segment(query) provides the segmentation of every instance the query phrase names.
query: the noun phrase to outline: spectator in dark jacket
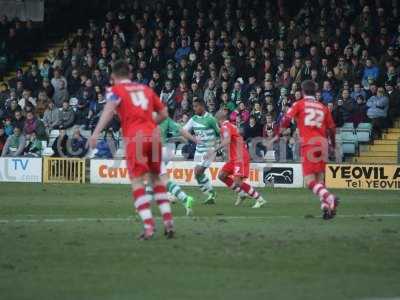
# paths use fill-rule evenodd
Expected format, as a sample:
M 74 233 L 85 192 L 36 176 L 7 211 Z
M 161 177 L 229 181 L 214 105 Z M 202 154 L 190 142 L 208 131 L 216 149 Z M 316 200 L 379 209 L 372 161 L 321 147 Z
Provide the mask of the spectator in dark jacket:
M 88 151 L 87 146 L 87 139 L 81 135 L 80 130 L 79 128 L 75 128 L 71 139 L 71 143 L 69 151 L 69 156 L 74 157 L 84 157 Z
M 59 135 L 57 137 L 54 141 L 52 145 L 53 155 L 53 157 L 64 157 L 68 156 L 67 145 L 68 140 L 68 136 L 66 134 L 64 129 L 60 129 L 59 131 Z
M 244 127 L 244 136 L 248 142 L 252 139 L 256 137 L 261 137 L 263 129 L 261 125 L 257 123 L 256 118 L 255 116 L 251 116 L 248 123 Z
M 356 103 L 353 104 L 353 107 L 351 120 L 353 123 L 355 128 L 358 127 L 359 122 L 360 123 L 363 123 L 368 121 L 367 112 L 367 107 L 363 98 L 362 95 L 358 95 L 356 99 Z

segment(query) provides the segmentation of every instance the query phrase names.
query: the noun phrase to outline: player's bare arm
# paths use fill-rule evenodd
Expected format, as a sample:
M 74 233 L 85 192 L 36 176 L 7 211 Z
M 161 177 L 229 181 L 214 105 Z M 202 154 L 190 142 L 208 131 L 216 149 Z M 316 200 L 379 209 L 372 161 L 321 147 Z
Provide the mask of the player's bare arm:
M 221 137 L 221 141 L 219 145 L 218 145 L 213 149 L 211 149 L 207 152 L 206 157 L 207 158 L 213 157 L 219 151 L 223 149 L 226 149 L 229 144 L 230 144 L 231 140 L 229 135 L 228 135 Z
M 180 131 L 181 136 L 185 138 L 185 139 L 190 141 L 196 144 L 200 143 L 199 142 L 197 138 L 193 136 L 190 132 L 183 128 L 181 128 Z
M 98 137 L 99 137 L 101 132 L 102 132 L 112 119 L 115 113 L 115 111 L 118 105 L 118 103 L 114 102 L 107 102 L 102 113 L 99 121 L 96 127 L 88 141 L 90 148 L 94 149 L 96 146 Z
M 154 119 L 154 120 L 156 124 L 160 124 L 163 121 L 168 118 L 168 112 L 167 108 L 164 107 L 163 109 L 158 112 L 157 113 Z

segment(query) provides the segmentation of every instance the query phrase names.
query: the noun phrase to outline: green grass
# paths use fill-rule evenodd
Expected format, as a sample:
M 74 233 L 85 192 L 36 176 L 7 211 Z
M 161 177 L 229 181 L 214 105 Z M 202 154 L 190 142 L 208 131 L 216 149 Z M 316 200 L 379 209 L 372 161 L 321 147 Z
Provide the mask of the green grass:
M 217 206 L 195 205 L 195 218 L 183 218 L 183 209 L 179 204 L 175 205 L 177 236 L 175 240 L 165 240 L 159 231 L 154 241 L 142 242 L 135 240 L 141 229 L 140 222 L 134 217 L 128 186 L 87 185 L 0 184 L 0 300 L 49 299 L 97 299 L 173 299 L 206 300 L 223 299 L 361 299 L 400 297 L 400 198 L 398 192 L 369 191 L 336 191 L 343 198 L 338 218 L 328 222 L 321 220 L 318 202 L 307 190 L 266 189 L 262 191 L 269 204 L 261 210 L 250 209 L 251 201 L 238 208 L 233 206 L 234 196 L 230 191 L 219 189 Z M 187 189 L 196 197 L 202 197 L 197 189 Z

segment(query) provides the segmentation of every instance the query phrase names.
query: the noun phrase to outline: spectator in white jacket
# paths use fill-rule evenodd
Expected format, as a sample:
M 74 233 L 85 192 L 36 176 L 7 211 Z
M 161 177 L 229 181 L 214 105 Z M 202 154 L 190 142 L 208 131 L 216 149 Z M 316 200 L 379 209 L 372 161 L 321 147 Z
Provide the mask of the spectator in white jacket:
M 367 102 L 367 108 L 368 106 L 367 115 L 369 119 L 371 119 L 372 125 L 373 123 L 374 133 L 375 137 L 379 137 L 382 131 L 382 129 L 386 128 L 387 121 L 386 120 L 388 112 L 389 104 L 389 98 L 385 95 L 385 91 L 383 87 L 378 87 L 376 95 L 370 97 Z

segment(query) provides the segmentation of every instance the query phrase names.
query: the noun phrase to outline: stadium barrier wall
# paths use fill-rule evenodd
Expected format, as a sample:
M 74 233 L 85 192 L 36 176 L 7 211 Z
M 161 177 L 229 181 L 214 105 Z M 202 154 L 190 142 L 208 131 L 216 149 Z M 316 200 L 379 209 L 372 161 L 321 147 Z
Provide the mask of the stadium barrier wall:
M 0 157 L 0 182 L 42 182 L 42 158 L 11 157 Z
M 342 164 L 328 164 L 326 167 L 326 184 L 328 188 L 340 188 L 363 189 L 394 190 L 400 190 L 400 165 L 364 165 Z
M 266 180 L 269 184 L 272 180 L 275 187 L 285 187 L 294 188 L 303 187 L 303 180 L 301 164 L 285 164 L 274 163 L 270 164 L 264 163 L 251 163 L 250 170 L 249 182 L 256 187 L 264 187 Z M 125 160 L 112 160 L 92 159 L 90 162 L 90 182 L 97 184 L 129 184 L 129 177 Z M 167 173 L 169 178 L 182 185 L 193 186 L 198 186 L 194 174 L 194 168 L 197 162 L 189 161 L 171 161 L 167 169 Z M 206 172 L 210 177 L 214 186 L 224 186 L 224 184 L 218 180 L 217 175 L 224 162 L 214 162 Z
M 43 183 L 86 183 L 86 176 L 85 159 L 75 158 L 61 158 L 45 157 L 43 161 Z

